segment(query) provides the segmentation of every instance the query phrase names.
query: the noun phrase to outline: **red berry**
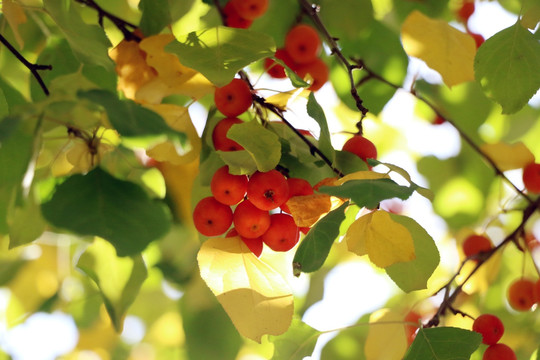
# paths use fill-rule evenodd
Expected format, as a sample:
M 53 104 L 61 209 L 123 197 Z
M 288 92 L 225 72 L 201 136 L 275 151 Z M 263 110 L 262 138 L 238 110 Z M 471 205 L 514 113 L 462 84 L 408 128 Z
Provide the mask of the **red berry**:
M 309 182 L 301 178 L 287 178 L 287 182 L 289 189 L 289 199 L 295 196 L 299 196 L 310 195 L 314 193 L 313 188 Z M 281 209 L 286 212 L 290 214 L 290 210 L 285 203 L 281 205 Z
M 268 0 L 231 0 L 228 2 L 234 6 L 238 14 L 244 19 L 253 20 L 263 15 L 267 11 L 268 5 Z
M 225 233 L 232 223 L 233 217 L 233 213 L 230 207 L 219 202 L 213 197 L 206 197 L 199 201 L 193 212 L 193 219 L 195 227 L 202 235 L 209 236 L 216 236 Z
M 313 61 L 305 64 L 300 64 L 297 69 L 297 73 L 301 78 L 305 78 L 309 74 L 313 80 L 312 81 L 310 87 L 307 89 L 311 91 L 316 91 L 320 89 L 328 80 L 329 76 L 329 69 L 325 62 L 318 58 Z
M 463 4 L 457 12 L 457 15 L 460 20 L 464 22 L 467 22 L 470 17 L 474 12 L 475 10 L 475 6 L 474 1 L 468 0 L 464 0 Z
M 253 20 L 250 20 L 242 17 L 237 11 L 235 7 L 230 1 L 224 6 L 223 10 L 225 17 L 225 25 L 229 27 L 245 29 L 249 28 L 252 24 Z
M 216 88 L 214 95 L 214 102 L 218 110 L 225 115 L 229 117 L 235 117 L 248 110 L 252 103 L 252 96 L 251 91 L 248 85 L 243 79 L 235 78 L 228 84 L 222 87 Z
M 232 125 L 237 124 L 243 123 L 243 121 L 237 118 L 233 117 L 231 118 L 226 118 L 219 121 L 213 129 L 212 138 L 213 143 L 215 150 L 228 151 L 234 151 L 243 150 L 244 148 L 235 141 L 228 138 L 227 134 Z
M 210 186 L 213 196 L 220 202 L 227 205 L 234 205 L 239 203 L 245 196 L 247 189 L 248 179 L 246 175 L 230 175 L 228 166 L 223 166 L 215 172 L 212 178 Z
M 291 215 L 281 213 L 277 213 L 270 216 L 271 222 L 269 229 L 262 235 L 262 239 L 265 244 L 273 250 L 283 252 L 290 250 L 295 246 L 299 239 L 299 230 Z
M 440 125 L 446 122 L 446 121 L 442 116 L 438 115 L 437 115 L 433 121 L 432 124 L 435 125 Z
M 524 167 L 523 174 L 523 182 L 525 187 L 529 192 L 534 193 L 540 193 L 540 163 L 531 163 Z
M 492 345 L 497 343 L 501 338 L 504 332 L 504 327 L 502 322 L 497 316 L 490 314 L 483 314 L 475 319 L 473 323 L 472 330 L 481 334 L 483 343 L 488 345 Z
M 271 58 L 266 58 L 264 63 L 264 67 L 267 72 L 271 77 L 276 78 L 286 78 L 287 76 L 284 67 L 280 64 L 276 62 Z M 297 66 L 292 59 L 285 49 L 277 49 L 275 53 L 275 57 L 283 61 L 290 69 L 294 70 Z
M 482 252 L 490 251 L 494 246 L 488 237 L 480 235 L 472 234 L 465 239 L 463 243 L 463 252 L 466 257 L 472 257 Z
M 314 61 L 318 56 L 322 47 L 321 41 L 317 32 L 313 27 L 305 24 L 299 24 L 292 28 L 287 34 L 285 40 L 285 49 L 294 61 L 300 64 L 308 63 Z
M 270 214 L 266 211 L 257 208 L 249 200 L 243 200 L 235 209 L 233 219 L 234 226 L 240 235 L 247 238 L 257 238 L 266 232 L 270 225 Z
M 249 200 L 258 208 L 262 210 L 272 210 L 284 204 L 289 199 L 289 189 L 287 181 L 283 175 L 278 170 L 271 170 L 267 172 L 255 172 L 250 178 L 248 183 L 247 194 Z
M 410 324 L 405 324 L 405 330 L 406 336 L 409 346 L 411 345 L 415 338 L 416 337 L 416 333 L 418 329 L 418 326 L 408 325 Z M 405 317 L 404 320 L 405 322 L 414 323 L 418 324 L 421 319 L 421 315 L 414 311 L 410 311 Z
M 371 158 L 376 159 L 377 157 L 377 150 L 374 144 L 369 140 L 361 135 L 355 135 L 348 140 L 344 145 L 342 149 L 343 151 L 347 151 L 352 153 L 363 159 L 363 160 L 367 162 L 367 159 Z
M 468 32 L 471 37 L 475 40 L 477 50 L 481 46 L 485 41 L 484 37 L 482 35 L 470 32 Z
M 240 238 L 255 256 L 259 257 L 262 253 L 263 249 L 263 242 L 261 237 L 253 238 L 247 238 L 239 235 L 236 229 L 234 228 L 227 233 L 226 237 L 230 237 L 239 236 Z
M 531 280 L 522 278 L 513 282 L 508 289 L 507 298 L 509 303 L 512 308 L 518 311 L 529 311 L 536 302 L 534 291 L 535 283 Z
M 518 360 L 514 352 L 510 347 L 506 345 L 501 343 L 497 343 L 489 346 L 485 351 L 482 360 Z

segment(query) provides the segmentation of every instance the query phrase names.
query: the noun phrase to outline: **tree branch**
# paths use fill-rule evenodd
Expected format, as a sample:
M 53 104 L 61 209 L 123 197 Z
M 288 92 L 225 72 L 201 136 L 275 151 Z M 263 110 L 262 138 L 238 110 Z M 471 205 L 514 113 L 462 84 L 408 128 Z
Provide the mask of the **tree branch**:
M 29 69 L 32 74 L 39 84 L 45 95 L 49 96 L 49 91 L 44 82 L 41 76 L 37 70 L 52 70 L 52 65 L 44 65 L 34 64 L 25 59 L 23 55 L 19 52 L 11 45 L 7 39 L 0 34 L 0 42 L 5 45 L 12 54 L 24 65 Z

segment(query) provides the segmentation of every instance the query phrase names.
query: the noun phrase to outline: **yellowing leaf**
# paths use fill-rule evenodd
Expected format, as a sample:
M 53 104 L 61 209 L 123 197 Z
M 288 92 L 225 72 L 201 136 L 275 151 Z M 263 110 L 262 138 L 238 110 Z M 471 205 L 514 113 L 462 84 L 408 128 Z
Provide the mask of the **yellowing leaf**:
M 339 186 L 343 184 L 348 181 L 355 180 L 367 180 L 386 179 L 384 178 L 389 179 L 390 178 L 388 174 L 384 174 L 372 171 L 357 171 L 359 172 L 352 173 L 345 176 L 335 181 L 333 185 L 335 186 Z
M 534 4 L 526 11 L 521 20 L 521 24 L 525 27 L 529 29 L 533 30 L 537 27 L 536 26 L 540 21 L 540 5 L 536 4 Z
M 291 197 L 286 203 L 289 208 L 297 226 L 302 227 L 310 227 L 318 221 L 320 217 L 331 211 L 332 205 L 331 196 L 324 194 L 313 194 L 311 195 L 299 196 Z
M 285 332 L 291 324 L 293 312 L 293 298 L 290 288 L 282 276 L 255 256 L 239 237 L 231 237 L 229 238 L 211 238 L 202 245 L 197 257 L 201 275 L 229 316 L 240 334 L 260 343 L 263 335 L 279 335 Z
M 349 251 L 355 253 L 360 256 L 367 254 L 372 262 L 377 266 L 383 268 L 387 267 L 395 263 L 410 261 L 415 259 L 415 253 L 413 240 L 411 235 L 407 228 L 391 219 L 390 215 L 385 210 L 377 210 L 361 217 L 354 222 L 349 228 L 346 234 L 345 238 Z
M 485 144 L 481 146 L 482 151 L 491 159 L 495 162 L 499 168 L 503 171 L 522 168 L 528 164 L 535 161 L 535 158 L 532 152 L 521 141 L 513 144 L 508 144 L 501 142 L 493 144 Z
M 370 317 L 370 325 L 364 351 L 367 360 L 398 360 L 402 359 L 407 349 L 407 344 L 405 332 L 403 324 L 403 316 L 398 312 L 388 309 L 382 309 L 373 313 Z
M 199 157 L 202 145 L 201 141 L 192 122 L 187 108 L 172 104 L 149 104 L 144 106 L 161 115 L 168 125 L 175 130 L 185 133 L 189 139 L 189 149 L 178 149 L 172 142 L 165 142 L 156 145 L 147 151 L 147 155 L 158 161 L 165 161 L 170 162 L 176 165 L 190 162 Z
M 12 30 L 14 36 L 20 48 L 22 49 L 24 45 L 24 41 L 21 36 L 18 30 L 19 25 L 26 23 L 27 19 L 26 15 L 22 7 L 17 3 L 13 0 L 2 0 L 2 12 Z
M 474 81 L 474 59 L 476 52 L 476 47 L 475 42 L 471 36 L 454 28 L 444 21 L 431 19 L 418 11 L 413 11 L 407 18 L 404 23 L 401 30 L 401 35 L 404 49 L 409 56 L 417 57 L 426 62 L 429 67 L 439 72 L 442 77 L 445 84 L 450 87 L 468 81 Z

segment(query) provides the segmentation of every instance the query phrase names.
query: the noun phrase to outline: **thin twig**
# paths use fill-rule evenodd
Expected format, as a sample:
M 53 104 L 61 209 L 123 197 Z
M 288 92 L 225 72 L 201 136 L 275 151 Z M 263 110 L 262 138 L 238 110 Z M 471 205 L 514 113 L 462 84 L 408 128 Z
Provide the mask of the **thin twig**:
M 49 96 L 49 91 L 42 78 L 38 71 L 39 70 L 52 70 L 52 65 L 44 65 L 34 64 L 25 59 L 23 55 L 19 52 L 11 45 L 7 39 L 0 34 L 0 42 L 5 45 L 8 49 L 23 65 L 29 69 L 32 74 L 39 84 L 45 95 Z

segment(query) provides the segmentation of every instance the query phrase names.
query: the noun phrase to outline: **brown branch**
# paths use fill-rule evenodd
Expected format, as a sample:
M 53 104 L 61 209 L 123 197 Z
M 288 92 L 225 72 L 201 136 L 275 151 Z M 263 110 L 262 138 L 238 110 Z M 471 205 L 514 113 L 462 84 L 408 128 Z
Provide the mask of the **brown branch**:
M 362 69 L 358 65 L 350 62 L 343 54 L 338 46 L 337 39 L 332 36 L 322 22 L 318 14 L 319 10 L 318 6 L 311 4 L 306 0 L 299 0 L 304 12 L 309 16 L 317 28 L 323 35 L 327 44 L 330 48 L 332 55 L 336 56 L 339 61 L 343 64 L 347 71 L 350 84 L 350 92 L 358 109 L 362 114 L 362 118 L 358 126 L 360 133 L 362 132 L 361 123 L 362 119 L 365 117 L 369 110 L 363 105 L 363 101 L 359 96 L 353 75 L 353 71 Z
M 34 64 L 25 59 L 23 55 L 15 49 L 7 39 L 0 34 L 0 42 L 7 47 L 10 52 L 26 67 L 30 70 L 31 74 L 32 74 L 39 84 L 45 95 L 49 96 L 49 91 L 42 78 L 38 71 L 39 70 L 52 70 L 52 65 L 44 65 Z
M 508 179 L 504 173 L 498 166 L 474 141 L 470 136 L 466 133 L 451 119 L 442 114 L 442 112 L 429 100 L 412 89 L 408 90 L 399 85 L 393 83 L 384 78 L 373 71 L 368 67 L 365 64 L 362 60 L 355 60 L 358 66 L 368 73 L 363 79 L 361 79 L 357 86 L 370 79 L 375 79 L 397 90 L 404 90 L 408 92 L 424 103 L 434 111 L 436 115 L 438 115 L 454 127 L 458 132 L 461 138 L 492 167 L 496 175 L 500 176 L 504 181 L 508 183 L 511 187 L 531 204 L 533 203 L 533 200 L 513 183 Z

